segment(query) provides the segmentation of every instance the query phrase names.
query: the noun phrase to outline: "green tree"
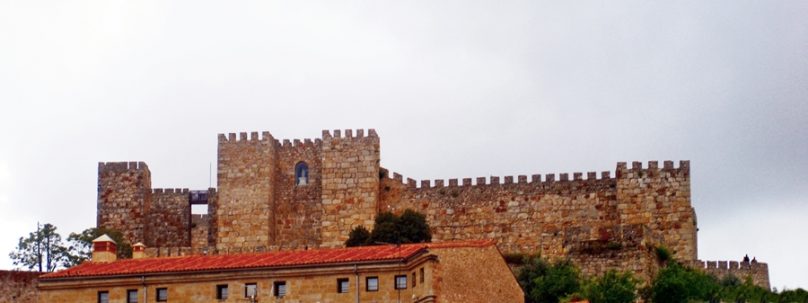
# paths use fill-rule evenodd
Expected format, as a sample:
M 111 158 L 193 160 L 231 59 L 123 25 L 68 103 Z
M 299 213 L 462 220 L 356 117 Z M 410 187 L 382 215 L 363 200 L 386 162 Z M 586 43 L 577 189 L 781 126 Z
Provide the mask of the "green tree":
M 345 243 L 347 247 L 362 245 L 372 245 L 382 243 L 398 244 L 409 243 L 422 243 L 431 241 L 431 232 L 425 216 L 413 210 L 407 209 L 399 216 L 389 212 L 383 212 L 378 214 L 375 219 L 373 230 L 369 235 L 367 239 L 367 230 L 362 226 L 355 227 L 351 232 L 348 239 Z
M 526 302 L 537 303 L 558 303 L 561 299 L 573 294 L 580 289 L 580 276 L 578 271 L 570 261 L 563 260 L 550 264 L 539 257 L 535 257 L 525 261 L 525 265 L 520 271 L 517 280 L 524 290 L 526 298 Z
M 370 232 L 363 225 L 359 225 L 352 230 L 349 235 L 349 239 L 345 243 L 345 247 L 351 247 L 367 245 L 370 240 Z
M 22 266 L 30 270 L 36 270 L 42 272 L 51 272 L 60 267 L 66 265 L 67 254 L 67 250 L 62 241 L 61 237 L 56 231 L 56 227 L 48 222 L 40 227 L 38 223 L 36 232 L 31 232 L 28 237 L 20 237 L 17 247 L 9 256 L 15 266 Z
M 800 288 L 793 290 L 783 290 L 775 300 L 777 300 L 773 302 L 782 303 L 808 303 L 808 291 Z
M 125 238 L 122 232 L 113 229 L 101 228 L 88 228 L 80 233 L 71 233 L 67 239 L 69 243 L 66 264 L 68 267 L 77 265 L 86 260 L 90 259 L 92 254 L 92 241 L 102 235 L 106 234 L 116 242 L 117 250 L 117 258 L 132 258 L 132 247 Z
M 382 212 L 377 215 L 375 219 L 373 231 L 371 233 L 371 238 L 368 244 L 371 245 L 375 243 L 393 243 L 398 244 L 403 243 L 398 225 L 399 217 L 390 212 Z
M 583 296 L 593 303 L 627 303 L 634 302 L 636 298 L 637 281 L 630 272 L 618 272 L 613 270 L 609 270 L 602 276 L 589 282 L 583 288 Z
M 670 262 L 668 266 L 662 269 L 654 280 L 651 285 L 651 301 L 659 303 L 683 303 L 692 300 L 709 301 L 713 302 L 717 300 L 720 289 L 718 282 L 714 277 L 702 272 L 687 268 L 675 262 Z
M 398 219 L 397 225 L 399 229 L 401 240 L 404 243 L 414 243 L 431 242 L 431 232 L 424 215 L 408 208 L 401 215 Z

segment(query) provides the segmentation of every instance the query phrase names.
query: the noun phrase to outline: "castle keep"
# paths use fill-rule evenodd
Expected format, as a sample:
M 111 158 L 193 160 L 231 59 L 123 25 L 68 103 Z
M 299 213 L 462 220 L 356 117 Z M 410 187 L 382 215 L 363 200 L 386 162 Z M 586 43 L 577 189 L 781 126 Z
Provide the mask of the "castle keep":
M 433 241 L 494 239 L 502 253 L 537 253 L 550 258 L 571 258 L 587 274 L 596 274 L 611 268 L 630 269 L 642 277 L 649 278 L 656 271 L 655 246 L 666 246 L 677 260 L 703 267 L 711 265 L 697 262 L 697 222 L 690 195 L 690 167 L 688 161 L 618 163 L 614 172 L 531 175 L 417 181 L 380 167 L 380 138 L 373 129 L 323 131 L 321 139 L 278 140 L 268 132 L 218 135 L 217 188 L 199 190 L 151 188 L 149 167 L 143 162 L 98 163 L 98 226 L 122 230 L 131 243 L 143 242 L 153 255 L 248 251 L 342 246 L 351 229 L 359 225 L 372 228 L 375 215 L 382 211 L 398 212 L 410 208 L 425 214 L 432 229 Z M 207 215 L 191 215 L 192 204 L 206 204 Z M 755 263 L 756 272 L 766 271 L 764 263 Z

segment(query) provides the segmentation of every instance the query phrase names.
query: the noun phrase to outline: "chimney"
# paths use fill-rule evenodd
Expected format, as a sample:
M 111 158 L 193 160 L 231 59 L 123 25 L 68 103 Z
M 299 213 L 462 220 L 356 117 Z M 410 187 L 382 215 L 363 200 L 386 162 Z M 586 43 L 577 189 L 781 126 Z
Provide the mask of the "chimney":
M 144 258 L 146 257 L 145 250 L 146 247 L 143 243 L 139 242 L 132 246 L 133 256 L 132 254 L 133 259 L 137 259 Z
M 117 246 L 115 241 L 107 235 L 105 234 L 92 241 L 93 245 L 92 254 L 92 262 L 112 262 L 116 261 L 117 257 Z

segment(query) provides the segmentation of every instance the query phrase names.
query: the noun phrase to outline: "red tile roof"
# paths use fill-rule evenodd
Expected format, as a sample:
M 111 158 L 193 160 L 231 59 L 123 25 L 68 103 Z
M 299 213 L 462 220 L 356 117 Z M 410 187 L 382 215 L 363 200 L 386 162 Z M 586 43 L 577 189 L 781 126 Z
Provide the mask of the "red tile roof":
M 465 247 L 483 247 L 493 245 L 494 241 L 488 240 L 434 243 L 404 244 L 399 247 L 392 245 L 371 246 L 347 248 L 317 249 L 298 251 L 282 251 L 259 253 L 205 256 L 201 255 L 134 259 L 125 259 L 107 263 L 86 262 L 68 269 L 40 276 L 40 280 L 76 277 L 131 275 L 166 273 L 197 272 L 215 270 L 229 270 L 321 265 L 333 265 L 347 263 L 396 261 L 412 257 L 428 249 L 435 249 Z

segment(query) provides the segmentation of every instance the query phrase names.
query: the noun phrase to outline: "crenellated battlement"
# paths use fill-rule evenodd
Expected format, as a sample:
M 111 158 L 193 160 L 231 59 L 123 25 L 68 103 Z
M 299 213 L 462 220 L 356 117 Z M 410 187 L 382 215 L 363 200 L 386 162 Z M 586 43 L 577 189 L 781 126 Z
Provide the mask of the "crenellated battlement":
M 320 148 L 322 145 L 322 140 L 318 138 L 313 139 L 309 138 L 303 139 L 290 139 L 276 140 L 275 144 L 277 148 L 288 149 L 314 148 Z
M 768 264 L 763 262 L 759 262 L 755 259 L 751 260 L 746 259 L 743 261 L 708 261 L 696 260 L 688 264 L 692 268 L 704 271 L 715 276 L 720 279 L 729 276 L 733 276 L 743 280 L 750 278 L 754 284 L 768 289 L 770 287 L 769 282 L 769 275 Z
M 393 180 L 404 185 L 409 188 L 418 189 L 424 189 L 450 187 L 502 186 L 515 185 L 531 185 L 535 186 L 556 185 L 560 183 L 580 183 L 609 182 L 614 181 L 616 177 L 627 177 L 629 173 L 635 174 L 642 173 L 654 176 L 660 172 L 669 172 L 676 175 L 689 174 L 689 161 L 680 161 L 678 168 L 673 166 L 673 161 L 664 161 L 664 166 L 660 169 L 657 161 L 649 161 L 647 168 L 643 168 L 642 162 L 634 161 L 629 169 L 626 162 L 618 162 L 615 177 L 612 177 L 612 172 L 608 171 L 596 172 L 584 172 L 539 174 L 508 176 L 496 176 L 469 178 L 460 178 L 425 180 L 417 180 L 410 178 L 405 179 L 403 175 L 396 172 L 389 173 L 387 169 L 382 168 L 381 173 L 389 180 Z
M 367 134 L 365 134 L 365 129 L 355 129 L 355 133 L 353 129 L 346 129 L 344 130 L 336 129 L 332 131 L 326 130 L 322 131 L 322 140 L 335 139 L 354 139 L 373 138 L 377 139 L 379 138 L 375 130 L 371 128 L 372 129 L 367 129 Z
M 152 194 L 186 194 L 186 196 L 189 192 L 189 189 L 187 188 L 152 188 Z
M 676 176 L 689 176 L 690 170 L 690 161 L 686 160 L 679 161 L 679 166 L 674 168 L 674 161 L 663 161 L 663 165 L 660 169 L 658 161 L 649 161 L 645 169 L 642 162 L 636 161 L 632 162 L 629 169 L 627 162 L 618 162 L 616 172 L 617 176 L 621 177 L 625 175 L 634 177 L 641 176 L 656 176 L 661 173 L 667 173 Z
M 123 172 L 126 171 L 148 171 L 148 167 L 145 162 L 139 161 L 141 162 L 98 162 L 98 170 L 100 174 L 103 171 Z
M 222 134 L 218 134 L 218 144 L 247 143 L 272 142 L 278 141 L 267 131 L 262 131 L 259 137 L 259 132 L 252 132 L 248 133 L 246 132 L 234 133 Z
M 695 260 L 691 265 L 691 267 L 699 269 L 714 270 L 725 270 L 729 271 L 734 270 L 740 270 L 744 269 L 753 270 L 768 270 L 768 264 L 763 262 L 751 261 L 746 262 L 742 261 L 709 261 Z
M 594 252 L 581 255 L 582 266 L 594 273 L 620 264 L 647 274 L 653 271 L 636 262 L 637 254 L 614 255 L 639 247 L 645 248 L 649 241 L 667 246 L 676 260 L 687 262 L 696 259 L 696 222 L 690 196 L 689 161 L 618 162 L 613 171 L 591 171 L 432 179 L 418 180 L 380 167 L 380 138 L 374 129 L 323 129 L 321 138 L 277 139 L 267 131 L 218 134 L 217 159 L 217 189 L 195 191 L 184 188 L 151 188 L 148 167 L 143 162 L 119 162 L 99 163 L 99 225 L 126 228 L 131 238 L 155 246 L 175 246 L 224 251 L 280 246 L 284 249 L 319 246 L 330 247 L 341 246 L 356 225 L 372 226 L 376 215 L 381 211 L 399 212 L 410 208 L 424 214 L 432 228 L 434 241 L 465 239 L 495 239 L 502 251 L 508 253 L 537 253 L 554 258 L 568 257 L 574 251 Z M 191 215 L 192 205 L 208 204 L 208 215 Z M 626 245 L 626 236 L 635 237 L 645 235 L 644 245 Z M 150 249 L 158 255 L 176 255 L 184 249 Z M 744 265 L 727 262 L 725 271 L 742 270 Z

